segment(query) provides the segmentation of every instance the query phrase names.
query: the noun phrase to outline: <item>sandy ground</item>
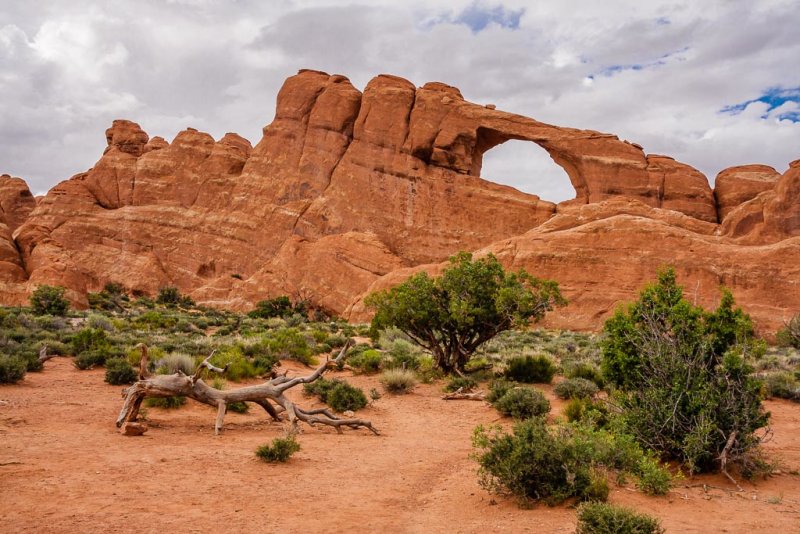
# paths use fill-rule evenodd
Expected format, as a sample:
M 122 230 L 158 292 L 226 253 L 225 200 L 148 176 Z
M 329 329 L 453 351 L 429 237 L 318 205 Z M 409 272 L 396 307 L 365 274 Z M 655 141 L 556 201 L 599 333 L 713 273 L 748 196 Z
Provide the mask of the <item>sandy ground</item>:
M 252 408 L 248 414 L 227 414 L 224 435 L 213 436 L 214 409 L 190 401 L 179 411 L 148 408 L 149 431 L 142 437 L 122 437 L 113 424 L 121 406 L 121 388 L 103 383 L 104 370 L 78 371 L 66 357 L 47 361 L 44 372 L 28 374 L 21 384 L 0 386 L 0 532 L 401 532 L 405 533 L 502 532 L 573 532 L 576 512 L 570 506 L 519 508 L 513 500 L 488 494 L 477 483 L 475 463 L 469 459 L 471 430 L 478 424 L 501 421 L 495 410 L 477 401 L 441 401 L 441 385 L 421 385 L 410 396 L 385 395 L 358 415 L 371 420 L 383 433 L 378 437 L 363 429 L 338 435 L 333 429 L 306 428 L 298 438 L 303 448 L 287 464 L 269 465 L 254 457 L 256 447 L 284 434 L 282 423 L 270 423 L 263 410 Z M 719 475 L 679 481 L 667 497 L 647 497 L 630 487 L 613 487 L 610 502 L 631 506 L 659 517 L 668 532 L 800 532 L 800 476 L 788 473 L 800 469 L 800 405 L 779 401 L 766 403 L 773 416 L 774 437 L 767 446 L 772 457 L 782 461 L 781 474 L 753 484 L 745 483 L 741 493 Z M 347 378 L 366 390 L 378 386 L 377 377 Z M 316 402 L 304 399 L 306 407 Z

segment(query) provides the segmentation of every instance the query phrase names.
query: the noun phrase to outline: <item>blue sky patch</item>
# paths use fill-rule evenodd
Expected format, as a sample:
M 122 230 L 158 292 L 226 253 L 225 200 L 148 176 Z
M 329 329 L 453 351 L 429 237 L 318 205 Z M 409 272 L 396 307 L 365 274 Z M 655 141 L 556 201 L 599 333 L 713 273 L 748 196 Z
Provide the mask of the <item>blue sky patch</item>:
M 667 64 L 670 61 L 684 61 L 685 57 L 681 54 L 689 50 L 688 46 L 676 51 L 667 53 L 653 60 L 647 62 L 623 64 L 611 65 L 603 68 L 599 71 L 586 76 L 592 80 L 599 76 L 603 76 L 610 77 L 625 71 L 641 71 L 650 68 Z
M 500 4 L 490 7 L 481 2 L 476 1 L 455 16 L 450 13 L 448 13 L 427 21 L 422 24 L 422 29 L 429 29 L 436 25 L 445 23 L 456 24 L 462 24 L 468 26 L 473 33 L 478 33 L 485 29 L 489 24 L 494 23 L 504 28 L 515 30 L 518 29 L 521 17 L 525 12 L 524 8 L 517 10 L 511 10 Z
M 740 113 L 749 105 L 756 102 L 761 102 L 768 105 L 767 111 L 761 115 L 761 119 L 767 119 L 770 112 L 788 102 L 800 104 L 800 87 L 789 88 L 785 89 L 780 87 L 770 87 L 759 98 L 753 99 L 741 103 L 723 107 L 720 112 L 732 115 L 736 115 Z M 781 113 L 776 117 L 780 120 L 789 120 L 793 122 L 800 122 L 800 110 L 796 109 Z

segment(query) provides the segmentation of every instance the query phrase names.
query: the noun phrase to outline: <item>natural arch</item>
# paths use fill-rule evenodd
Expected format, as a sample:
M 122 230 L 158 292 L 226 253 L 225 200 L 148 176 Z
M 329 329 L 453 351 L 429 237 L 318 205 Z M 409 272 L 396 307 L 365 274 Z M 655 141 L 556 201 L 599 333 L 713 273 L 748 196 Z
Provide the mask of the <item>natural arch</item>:
M 533 141 L 506 137 L 500 133 L 489 129 L 479 128 L 477 149 L 473 162 L 472 174 L 493 182 L 511 186 L 521 191 L 539 196 L 541 199 L 556 203 L 577 198 L 578 194 L 570 176 L 562 166 L 554 161 L 547 149 Z

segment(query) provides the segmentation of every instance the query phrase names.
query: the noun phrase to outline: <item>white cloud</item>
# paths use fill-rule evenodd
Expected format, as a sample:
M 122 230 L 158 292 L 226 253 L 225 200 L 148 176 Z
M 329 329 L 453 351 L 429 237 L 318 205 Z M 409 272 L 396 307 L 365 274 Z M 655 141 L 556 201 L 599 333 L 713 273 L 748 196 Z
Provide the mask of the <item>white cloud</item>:
M 276 93 L 284 79 L 304 67 L 345 74 L 361 89 L 377 73 L 394 73 L 419 85 L 435 79 L 460 87 L 466 98 L 559 125 L 607 131 L 644 145 L 647 152 L 668 154 L 699 168 L 711 178 L 724 167 L 745 163 L 767 163 L 782 171 L 790 160 L 800 158 L 800 124 L 786 119 L 799 109 L 796 99 L 771 107 L 758 101 L 769 88 L 800 88 L 798 25 L 800 14 L 792 1 L 734 2 L 567 1 L 563 2 L 411 0 L 403 3 L 384 0 L 358 4 L 339 0 L 287 1 L 130 0 L 108 3 L 79 0 L 38 5 L 24 0 L 10 0 L 0 8 L 0 170 L 26 178 L 37 193 L 92 165 L 104 150 L 104 131 L 115 117 L 138 121 L 149 134 L 170 138 L 189 125 L 219 136 L 233 130 L 257 143 L 263 125 L 271 121 Z M 516 176 L 551 175 L 544 184 L 527 184 L 526 189 L 552 199 L 574 194 L 560 169 L 546 159 L 528 157 L 543 150 L 501 146 L 488 153 L 484 169 Z M 739 114 L 721 112 L 725 107 L 745 104 Z M 555 182 L 565 186 L 559 191 L 550 189 Z

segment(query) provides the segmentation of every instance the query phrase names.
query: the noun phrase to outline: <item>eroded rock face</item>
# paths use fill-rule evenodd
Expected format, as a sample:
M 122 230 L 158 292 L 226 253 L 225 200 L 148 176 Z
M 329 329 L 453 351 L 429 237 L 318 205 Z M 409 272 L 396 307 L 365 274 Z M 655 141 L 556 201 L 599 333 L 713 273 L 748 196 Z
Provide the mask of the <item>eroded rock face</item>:
M 24 223 L 37 203 L 23 179 L 4 174 L 0 178 L 0 301 L 14 302 L 25 296 L 24 286 L 27 276 L 23 262 L 13 236 L 18 227 Z
M 761 193 L 774 189 L 781 175 L 772 167 L 765 165 L 745 165 L 728 168 L 722 171 L 716 176 L 714 194 L 716 199 L 720 222 L 724 221 L 728 214 L 742 204 L 753 199 Z
M 721 227 L 721 234 L 737 239 L 742 244 L 751 244 L 772 243 L 800 236 L 800 159 L 790 163 L 789 168 L 777 181 L 772 189 L 767 190 L 740 205 L 726 216 Z
M 698 300 L 716 299 L 716 284 L 725 283 L 764 317 L 797 304 L 799 296 L 757 258 L 797 257 L 797 177 L 792 169 L 768 191 L 753 194 L 755 187 L 741 185 L 761 171 L 729 170 L 719 175 L 716 201 L 705 177 L 695 169 L 666 156 L 646 155 L 639 146 L 600 132 L 559 127 L 465 101 L 457 88 L 431 82 L 420 88 L 396 76 L 379 75 L 361 93 L 343 76 L 305 70 L 287 80 L 279 93 L 275 117 L 256 146 L 232 132 L 217 140 L 190 127 L 171 141 L 149 136 L 133 121 L 115 121 L 106 133 L 108 148 L 93 168 L 57 185 L 41 201 L 15 199 L 21 185 L 9 178 L 0 179 L 0 202 L 7 231 L 0 224 L 0 298 L 6 303 L 22 302 L 31 289 L 41 283 L 64 285 L 75 304 L 86 304 L 86 291 L 97 291 L 110 280 L 149 294 L 171 284 L 203 303 L 246 310 L 259 300 L 282 294 L 309 300 L 328 311 L 364 320 L 359 298 L 369 289 L 394 284 L 416 268 L 439 269 L 448 256 L 462 249 L 493 251 L 507 264 L 560 280 L 573 304 L 568 313 L 553 317 L 571 326 L 597 327 L 616 301 L 628 298 L 664 264 L 675 264 L 688 282 L 699 279 Z M 566 171 L 577 193 L 576 199 L 558 205 L 479 178 L 484 152 L 512 138 L 537 143 Z M 756 243 L 765 239 L 773 245 L 740 251 L 739 242 Z M 777 289 L 783 301 L 766 296 Z M 762 276 L 771 276 L 772 282 L 756 282 Z M 718 208 L 726 220 L 718 226 Z

